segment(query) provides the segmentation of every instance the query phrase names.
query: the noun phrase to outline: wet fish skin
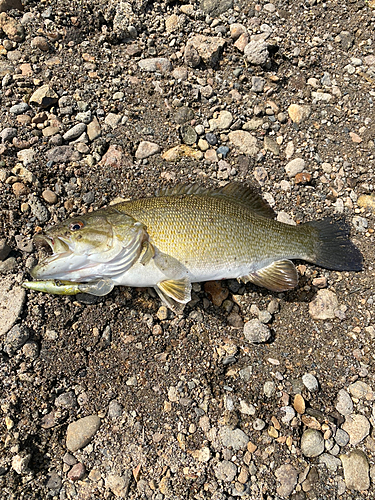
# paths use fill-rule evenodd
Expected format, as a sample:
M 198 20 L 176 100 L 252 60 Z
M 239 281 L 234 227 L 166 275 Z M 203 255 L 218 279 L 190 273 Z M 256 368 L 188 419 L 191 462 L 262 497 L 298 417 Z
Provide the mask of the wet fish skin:
M 345 270 L 362 270 L 362 255 L 349 239 L 349 230 L 345 223 L 325 219 L 295 226 L 284 224 L 274 219 L 274 212 L 254 189 L 232 182 L 223 188 L 211 190 L 194 185 L 164 190 L 158 196 L 125 202 L 68 220 L 49 229 L 36 239 L 50 247 L 54 254 L 41 260 L 31 273 L 34 278 L 46 280 L 61 279 L 77 282 L 89 282 L 100 279 L 115 285 L 140 286 L 152 286 L 171 309 L 190 301 L 191 282 L 233 278 L 239 278 L 276 291 L 288 290 L 297 286 L 298 274 L 290 259 L 302 259 L 330 269 Z

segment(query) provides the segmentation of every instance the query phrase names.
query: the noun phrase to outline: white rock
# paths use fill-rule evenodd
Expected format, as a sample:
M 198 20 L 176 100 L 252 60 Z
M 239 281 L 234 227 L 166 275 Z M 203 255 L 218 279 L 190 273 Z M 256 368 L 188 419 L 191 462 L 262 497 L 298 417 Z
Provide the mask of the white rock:
M 23 474 L 28 472 L 28 465 L 30 461 L 31 457 L 31 454 L 28 454 L 24 456 L 17 455 L 13 457 L 12 462 L 12 469 L 18 474 Z
M 136 159 L 144 159 L 149 157 L 160 152 L 161 150 L 160 146 L 158 144 L 147 141 L 141 141 L 139 145 L 135 154 Z
M 305 166 L 305 162 L 306 161 L 301 158 L 296 158 L 292 160 L 285 166 L 285 168 L 286 172 L 289 177 L 293 177 L 304 170 Z
M 348 433 L 350 437 L 350 444 L 354 446 L 358 445 L 365 437 L 369 435 L 370 429 L 370 423 L 367 418 L 363 415 L 359 414 L 350 414 L 352 415 L 347 415 L 345 421 L 342 426 L 342 429 Z
M 323 320 L 327 319 L 331 319 L 335 317 L 335 312 L 338 308 L 338 302 L 337 297 L 335 293 L 329 290 L 324 289 L 322 290 L 318 290 L 316 298 L 309 304 L 309 313 L 313 319 L 319 319 Z
M 351 398 L 349 394 L 346 390 L 342 389 L 338 392 L 337 398 L 336 409 L 341 415 L 345 416 L 351 414 L 353 410 L 353 403 Z
M 270 339 L 271 333 L 269 328 L 257 319 L 253 319 L 244 324 L 244 335 L 246 339 L 250 342 L 255 343 L 263 343 Z
M 257 139 L 248 132 L 241 130 L 235 130 L 237 131 L 232 131 L 228 134 L 230 142 L 236 146 L 241 152 L 250 156 L 255 156 L 259 150 L 258 143 Z
M 223 446 L 227 448 L 231 447 L 232 449 L 236 451 L 245 449 L 249 441 L 249 437 L 242 430 L 238 428 L 234 429 L 224 426 L 219 431 L 219 437 L 221 441 Z
M 302 376 L 302 381 L 306 388 L 311 392 L 317 391 L 319 387 L 318 381 L 315 376 L 309 373 L 307 373 Z

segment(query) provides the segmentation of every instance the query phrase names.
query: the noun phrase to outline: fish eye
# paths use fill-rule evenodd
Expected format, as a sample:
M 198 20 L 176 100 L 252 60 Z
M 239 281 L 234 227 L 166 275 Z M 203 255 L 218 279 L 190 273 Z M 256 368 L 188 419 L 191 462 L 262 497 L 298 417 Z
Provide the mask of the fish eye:
M 84 223 L 81 221 L 76 221 L 72 223 L 71 222 L 70 227 L 69 225 L 71 231 L 77 231 L 82 228 L 84 227 Z

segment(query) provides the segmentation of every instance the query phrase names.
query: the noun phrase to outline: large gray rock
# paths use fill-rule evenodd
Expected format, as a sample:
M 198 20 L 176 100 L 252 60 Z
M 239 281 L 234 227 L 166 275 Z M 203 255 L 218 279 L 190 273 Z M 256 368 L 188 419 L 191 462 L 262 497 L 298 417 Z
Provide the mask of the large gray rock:
M 298 477 L 298 473 L 296 469 L 290 464 L 285 464 L 276 469 L 275 474 L 276 477 L 280 483 L 277 488 L 277 494 L 283 497 L 289 496 L 292 492 L 294 488 L 297 483 Z
M 148 72 L 158 72 L 163 74 L 169 72 L 172 68 L 171 64 L 169 60 L 165 58 L 160 57 L 158 58 L 150 58 L 144 59 L 139 61 L 138 64 L 140 68 L 141 69 Z
M 268 45 L 264 40 L 251 40 L 246 46 L 244 50 L 244 54 L 250 64 L 257 65 L 264 65 L 269 58 Z
M 1 280 L 0 285 L 0 337 L 8 332 L 12 327 L 20 315 L 24 304 L 26 291 L 22 288 L 18 286 L 12 286 L 12 282 L 11 277 L 6 277 Z
M 210 37 L 202 35 L 196 35 L 187 41 L 184 55 L 186 64 L 191 67 L 197 67 L 201 61 L 208 66 L 212 67 L 217 64 L 221 56 L 226 41 L 220 37 Z
M 338 308 L 338 302 L 337 295 L 333 292 L 329 290 L 324 289 L 322 290 L 318 290 L 316 298 L 309 304 L 309 313 L 313 319 L 319 319 L 323 320 L 327 319 L 331 319 L 335 317 L 335 312 Z
M 249 441 L 249 437 L 242 430 L 237 428 L 235 429 L 231 429 L 225 426 L 219 430 L 219 437 L 221 441 L 223 446 L 227 448 L 231 448 L 236 451 L 245 449 Z
M 236 146 L 241 152 L 250 156 L 255 156 L 259 150 L 258 143 L 257 139 L 248 132 L 241 130 L 235 130 L 228 134 L 230 142 Z
M 342 429 L 349 434 L 350 438 L 350 444 L 354 446 L 360 443 L 363 439 L 369 435 L 370 429 L 370 423 L 368 419 L 364 415 L 360 414 L 350 414 L 352 415 L 347 415 L 345 421 L 342 426 Z
M 370 486 L 369 469 L 369 462 L 364 452 L 360 450 L 356 449 L 345 455 L 341 455 L 340 458 L 343 466 L 345 483 L 348 489 L 359 491 L 367 490 Z
M 318 456 L 323 453 L 324 449 L 324 440 L 323 436 L 321 432 L 317 430 L 308 428 L 303 434 L 301 440 L 301 450 L 303 455 L 307 457 L 314 457 Z

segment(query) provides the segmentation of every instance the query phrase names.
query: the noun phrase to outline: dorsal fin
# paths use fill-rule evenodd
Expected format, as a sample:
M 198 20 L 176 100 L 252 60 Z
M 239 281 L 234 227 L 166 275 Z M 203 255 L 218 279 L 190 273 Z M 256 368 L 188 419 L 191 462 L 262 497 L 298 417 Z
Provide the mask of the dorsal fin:
M 203 187 L 197 184 L 182 184 L 169 188 L 170 187 L 162 188 L 158 191 L 157 196 L 167 196 L 190 195 L 221 197 L 231 201 L 232 202 L 246 207 L 261 216 L 269 218 L 275 218 L 275 213 L 269 205 L 259 194 L 256 189 L 236 182 L 232 182 L 223 187 L 217 188 L 209 188 Z

